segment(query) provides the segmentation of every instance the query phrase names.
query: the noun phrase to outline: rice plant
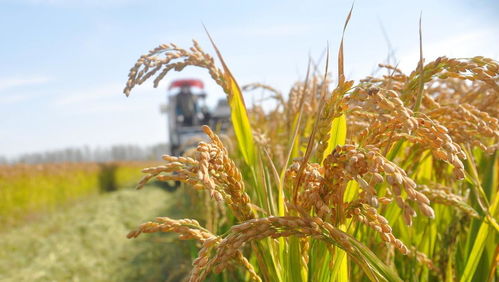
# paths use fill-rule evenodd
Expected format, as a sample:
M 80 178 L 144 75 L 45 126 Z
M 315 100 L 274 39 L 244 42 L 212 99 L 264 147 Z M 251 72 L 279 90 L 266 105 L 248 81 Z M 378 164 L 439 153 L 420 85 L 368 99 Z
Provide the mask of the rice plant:
M 426 64 L 422 56 L 416 69 L 408 75 L 392 65 L 379 65 L 387 74 L 355 81 L 346 79 L 343 69 L 343 39 L 338 54 L 338 77 L 334 79 L 329 73 L 329 60 L 323 72 L 309 67 L 306 78 L 293 85 L 287 97 L 273 87 L 256 83 L 240 88 L 214 43 L 213 45 L 221 66 L 194 41 L 192 48 L 184 49 L 174 44 L 163 44 L 143 55 L 132 68 L 124 91 L 128 96 L 132 89 L 152 78 L 156 87 L 170 70 L 180 71 L 189 66 L 204 68 L 227 95 L 232 112 L 233 134 L 237 146 L 229 151 L 221 138 L 208 127 L 203 126 L 209 141 L 201 142 L 189 156 L 163 156 L 164 165 L 144 169 L 145 177 L 139 182 L 138 189 L 151 179 L 185 182 L 184 188 L 205 191 L 216 204 L 226 210 L 218 224 L 203 227 L 197 220 L 162 217 L 143 224 L 127 235 L 133 239 L 142 233 L 176 232 L 180 239 L 198 240 L 200 249 L 188 278 L 189 282 L 207 279 L 269 281 L 453 281 L 496 281 L 498 260 L 497 231 L 499 162 L 497 153 L 499 134 L 499 64 L 495 60 L 478 56 L 471 58 L 439 58 Z M 241 89 L 250 91 L 262 87 L 278 103 L 275 109 L 267 111 L 258 106 L 246 108 Z M 211 274 L 228 272 L 232 275 L 215 276 Z

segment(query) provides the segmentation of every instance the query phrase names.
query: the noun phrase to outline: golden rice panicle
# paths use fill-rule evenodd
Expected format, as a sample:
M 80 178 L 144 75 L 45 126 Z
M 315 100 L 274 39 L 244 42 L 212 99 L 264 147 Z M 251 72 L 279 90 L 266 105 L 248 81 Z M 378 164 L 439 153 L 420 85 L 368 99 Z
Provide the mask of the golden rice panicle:
M 395 237 L 392 232 L 392 229 L 387 219 L 378 213 L 376 209 L 367 205 L 363 204 L 354 205 L 350 208 L 350 212 L 353 218 L 375 231 L 379 234 L 381 239 L 388 244 L 390 244 L 405 256 L 409 253 L 409 248 L 400 240 Z
M 452 59 L 441 57 L 425 66 L 425 83 L 433 79 L 439 83 L 432 83 L 423 90 L 423 102 L 424 106 L 418 114 L 414 115 L 411 110 L 414 101 L 409 98 L 418 87 L 420 71 L 414 71 L 409 77 L 397 76 L 398 71 L 394 70 L 390 76 L 386 76 L 381 79 L 369 78 L 354 91 L 350 97 L 349 109 L 351 118 L 349 122 L 350 131 L 361 131 L 361 138 L 369 137 L 364 143 L 374 145 L 380 148 L 385 148 L 402 139 L 406 139 L 414 143 L 421 144 L 430 149 L 437 158 L 446 161 L 455 167 L 454 174 L 459 179 L 465 176 L 461 161 L 465 156 L 461 149 L 461 144 L 472 147 L 476 146 L 490 153 L 496 150 L 498 141 L 497 118 L 497 111 L 489 106 L 496 105 L 499 100 L 497 80 L 492 79 L 497 73 L 497 62 L 490 59 L 479 57 L 468 59 Z M 379 111 L 383 106 L 386 110 L 390 110 L 390 104 L 382 101 L 378 95 L 373 96 L 372 88 L 379 92 L 388 93 L 384 88 L 394 90 L 390 92 L 397 94 L 399 100 L 403 102 L 404 107 L 397 100 L 389 102 L 397 107 L 388 111 Z M 390 112 L 404 108 L 408 110 L 395 114 Z M 372 97 L 378 100 L 365 103 Z M 418 126 L 414 127 L 414 119 L 418 121 Z M 458 89 L 453 90 L 447 86 L 451 85 Z M 375 105 L 380 105 L 378 109 L 371 109 Z M 404 117 L 406 123 L 400 121 L 400 117 Z M 487 105 L 483 105 L 483 101 L 488 101 Z M 465 79 L 472 83 L 464 83 Z M 405 84 L 401 89 L 400 83 Z
M 400 75 L 404 77 L 405 79 L 408 76 L 404 75 L 403 71 L 395 66 L 394 66 L 390 64 L 385 64 L 381 63 L 377 65 L 380 68 L 384 68 L 388 70 L 389 70 L 391 76 L 396 75 Z M 400 80 L 402 79 L 397 79 Z
M 448 79 L 442 79 L 436 80 L 429 85 L 427 91 L 431 96 L 435 97 L 435 101 L 439 103 L 439 105 L 444 106 L 464 104 L 468 104 L 473 106 L 480 111 L 488 113 L 491 117 L 499 118 L 499 110 L 497 106 L 499 102 L 499 92 L 489 85 L 478 81 L 465 81 L 453 78 Z
M 215 250 L 215 255 L 211 258 L 201 267 L 195 267 L 194 273 L 201 274 L 203 278 L 208 272 L 212 271 L 218 273 L 222 271 L 229 266 L 232 259 L 239 257 L 238 253 L 245 244 L 249 242 L 266 238 L 276 238 L 293 236 L 298 237 L 307 237 L 311 236 L 315 238 L 333 240 L 342 248 L 348 252 L 355 252 L 349 240 L 351 239 L 346 234 L 319 218 L 290 216 L 278 217 L 271 216 L 267 218 L 262 218 L 249 220 L 237 225 L 232 226 L 228 234 L 221 242 L 212 248 Z M 199 277 L 191 277 L 189 281 L 199 281 Z M 208 252 L 203 248 L 200 252 Z
M 409 253 L 408 254 L 409 257 L 415 257 L 417 261 L 421 264 L 426 266 L 427 267 L 431 270 L 437 273 L 441 273 L 441 269 L 436 266 L 435 265 L 433 261 L 424 253 L 419 251 L 417 251 L 415 247 L 411 247 L 411 249 Z
M 455 142 L 449 134 L 449 130 L 436 119 L 432 119 L 427 115 L 421 115 L 415 116 L 412 110 L 406 107 L 397 92 L 392 90 L 385 90 L 373 87 L 367 89 L 360 87 L 349 97 L 349 112 L 354 118 L 359 119 L 364 122 L 353 124 L 354 129 L 360 131 L 358 141 L 363 144 L 368 144 L 387 151 L 396 142 L 402 140 L 407 140 L 412 143 L 422 146 L 422 148 L 431 150 L 436 157 L 454 166 L 454 175 L 459 179 L 464 178 L 464 167 L 461 160 L 466 158 L 465 154 L 458 143 Z
M 466 59 L 456 59 L 443 57 L 439 64 L 443 64 L 443 69 L 446 70 L 439 74 L 439 78 L 443 79 L 449 77 L 457 78 L 462 80 L 481 81 L 498 91 L 499 89 L 496 78 L 499 74 L 498 68 L 499 64 L 495 60 L 479 56 Z
M 449 206 L 463 213 L 464 214 L 474 218 L 479 218 L 479 214 L 472 207 L 467 204 L 467 198 L 453 193 L 451 188 L 443 186 L 439 184 L 432 184 L 431 186 L 423 185 L 418 185 L 417 190 L 427 196 L 432 202 Z
M 466 160 L 466 155 L 459 144 L 455 142 L 449 134 L 448 129 L 437 121 L 430 119 L 417 117 L 418 127 L 415 132 L 415 135 L 407 139 L 414 143 L 420 144 L 430 149 L 433 154 L 437 159 L 442 160 L 453 165 L 454 167 L 453 171 L 454 175 L 457 179 L 463 179 L 465 174 L 464 166 L 461 160 Z
M 427 113 L 428 117 L 439 122 L 441 124 L 448 130 L 448 133 L 456 143 L 466 146 L 473 147 L 477 147 L 490 154 L 496 150 L 496 146 L 499 141 L 499 119 L 491 116 L 486 112 L 478 110 L 475 106 L 468 104 L 450 104 L 433 110 Z
M 474 81 L 481 82 L 489 86 L 496 91 L 499 91 L 499 87 L 496 78 L 498 74 L 498 63 L 491 59 L 479 56 L 471 58 L 464 58 L 460 59 L 450 58 L 443 56 L 425 65 L 422 70 L 423 76 L 423 83 L 427 83 L 433 80 L 438 79 L 444 80 L 451 78 L 476 82 Z M 405 103 L 412 107 L 415 103 L 416 95 L 414 95 L 418 90 L 421 80 L 420 78 L 421 72 L 420 68 L 416 68 L 409 76 L 402 92 Z M 436 105 L 432 103 L 426 105 L 424 102 L 423 106 L 430 108 Z M 427 102 L 434 100 L 429 96 L 425 95 Z
M 210 193 L 211 197 L 220 202 L 225 201 L 239 220 L 253 219 L 255 215 L 251 207 L 250 199 L 245 191 L 244 182 L 240 172 L 233 161 L 229 157 L 227 150 L 218 136 L 212 132 L 208 126 L 203 126 L 203 129 L 212 142 L 200 142 L 196 148 L 196 152 L 193 158 L 187 157 L 177 157 L 165 155 L 163 159 L 169 163 L 165 165 L 143 169 L 143 173 L 147 173 L 139 183 L 138 187 L 140 188 L 151 179 L 155 178 L 160 181 L 179 181 L 191 185 L 197 189 L 205 189 Z
M 201 167 L 203 177 L 209 177 L 214 180 L 218 190 L 222 190 L 225 196 L 224 198 L 225 202 L 230 206 L 236 217 L 240 220 L 254 219 L 255 215 L 251 207 L 251 201 L 248 195 L 245 191 L 245 187 L 240 170 L 238 169 L 233 160 L 229 158 L 227 150 L 217 135 L 207 126 L 203 126 L 203 130 L 211 139 L 210 147 L 209 151 L 202 150 L 200 155 L 203 160 Z
M 183 49 L 174 44 L 162 44 L 150 51 L 146 54 L 141 56 L 130 70 L 127 82 L 123 92 L 128 96 L 134 87 L 143 83 L 155 75 L 154 83 L 154 87 L 157 87 L 159 83 L 166 75 L 171 70 L 179 71 L 183 70 L 186 66 L 195 66 L 207 69 L 214 80 L 218 84 L 228 93 L 228 89 L 223 78 L 223 72 L 215 66 L 213 58 L 202 50 L 197 41 L 193 40 L 193 46 L 189 49 Z
M 267 151 L 270 149 L 270 145 L 271 141 L 265 133 L 263 133 L 260 129 L 256 129 L 254 130 L 253 131 L 253 135 L 255 143 L 262 148 L 266 149 Z M 273 152 L 267 152 L 270 154 Z
M 333 90 L 328 75 L 313 74 L 293 86 L 287 101 L 279 91 L 267 85 L 255 83 L 241 88 L 246 91 L 261 89 L 266 92 L 265 99 L 276 99 L 277 106 L 269 111 L 257 105 L 248 110 L 255 142 L 263 158 L 246 176 L 255 177 L 255 191 L 250 191 L 268 208 L 259 208 L 251 203 L 242 174 L 219 136 L 208 127 L 202 127 L 209 140 L 199 142 L 187 157 L 164 156 L 165 164 L 142 170 L 147 175 L 138 183 L 140 188 L 151 179 L 180 181 L 204 190 L 219 202 L 224 202 L 235 217 L 225 219 L 236 224 L 223 229 L 225 233 L 219 236 L 211 233 L 194 221 L 161 218 L 145 223 L 130 233 L 128 237 L 138 237 L 141 233 L 162 232 L 177 232 L 182 239 L 195 239 L 202 244 L 190 275 L 190 281 L 202 281 L 211 273 L 239 266 L 247 271 L 247 278 L 258 281 L 290 276 L 280 276 L 286 265 L 301 264 L 300 272 L 310 275 L 323 268 L 322 261 L 308 255 L 330 253 L 331 263 L 339 258 L 336 245 L 347 252 L 349 267 L 348 279 L 354 280 L 385 278 L 392 275 L 381 261 L 398 269 L 404 278 L 411 277 L 410 270 L 392 262 L 400 257 L 394 249 L 420 263 L 414 269 L 421 279 L 447 278 L 442 270 L 452 268 L 461 240 L 470 234 L 467 224 L 474 218 L 483 221 L 466 195 L 467 183 L 460 185 L 449 175 L 448 164 L 452 165 L 455 178 L 462 179 L 465 174 L 463 160 L 470 155 L 470 171 L 475 175 L 473 164 L 476 158 L 477 181 L 484 179 L 483 164 L 493 159 L 480 151 L 495 152 L 499 146 L 499 86 L 499 63 L 488 58 L 453 59 L 441 57 L 429 63 L 422 63 L 408 76 L 395 66 L 387 64 L 379 65 L 385 72 L 377 77 L 368 77 L 353 87 L 353 82 L 340 80 L 339 86 Z M 218 84 L 228 93 L 228 85 L 223 71 L 217 68 L 212 57 L 207 55 L 195 41 L 191 49 L 183 49 L 173 44 L 161 45 L 140 58 L 131 70 L 124 92 L 128 95 L 134 87 L 150 79 L 157 85 L 170 70 L 180 71 L 187 66 L 196 66 L 207 69 Z M 328 155 L 324 156 L 330 138 L 332 121 L 343 113 L 347 118 L 348 144 L 338 146 Z M 398 225 L 391 226 L 387 219 L 399 214 L 407 225 L 411 225 L 417 213 L 433 219 L 436 215 L 431 205 L 439 205 L 439 221 L 430 221 L 431 235 Z M 444 242 L 438 248 L 428 249 L 429 256 L 406 244 L 411 239 L 417 239 L 413 243 L 419 246 Z M 221 226 L 216 217 L 206 224 L 212 231 Z M 288 166 L 289 158 L 302 154 L 308 142 L 306 158 L 297 158 Z M 315 239 L 326 242 L 324 250 L 317 249 Z M 490 201 L 490 190 L 488 183 L 482 187 Z M 290 246 L 289 236 L 297 238 L 298 245 Z M 249 262 L 255 259 L 260 264 L 257 270 Z M 266 263 L 274 263 L 275 269 L 264 269 Z M 453 269 L 453 276 L 461 275 L 461 269 Z M 423 264 L 438 274 L 422 270 Z M 366 245 L 356 241 L 350 234 L 362 239 Z M 296 130 L 297 134 L 292 142 L 289 135 Z M 350 195 L 348 188 L 354 188 L 356 196 Z M 428 186 L 417 185 L 413 179 L 423 182 Z M 426 223 L 418 220 L 415 229 Z M 298 254 L 298 258 L 288 259 L 290 254 Z M 388 280 L 398 280 L 395 272 Z M 360 188 L 348 185 L 354 180 Z M 452 188 L 429 182 L 444 183 Z M 258 218 L 255 210 L 266 217 Z M 359 274 L 359 265 L 365 272 Z M 469 268 L 467 263 L 460 268 Z
M 129 238 L 136 238 L 142 233 L 169 232 L 173 232 L 179 234 L 179 238 L 183 240 L 187 240 L 192 239 L 199 241 L 203 243 L 207 240 L 214 239 L 216 236 L 201 226 L 196 220 L 190 219 L 186 219 L 176 220 L 166 217 L 159 217 L 153 222 L 148 222 L 140 225 L 138 229 L 130 232 L 127 236 Z
M 318 105 L 317 101 L 320 97 L 320 89 L 318 81 L 321 79 L 316 76 L 312 76 L 308 81 L 300 81 L 295 83 L 290 90 L 288 95 L 288 99 L 286 105 L 285 110 L 287 117 L 287 121 L 289 124 L 293 123 L 295 119 L 298 114 L 301 107 L 301 103 L 303 103 L 303 115 L 308 116 L 315 115 L 318 109 Z
M 146 168 L 142 169 L 142 172 L 148 174 L 158 174 L 162 172 L 170 172 L 178 170 L 178 169 L 188 165 L 196 165 L 197 161 L 191 158 L 183 157 L 177 157 L 166 155 L 165 155 L 161 158 L 169 162 L 167 164 L 153 167 Z
M 198 253 L 198 257 L 193 261 L 193 267 L 189 275 L 189 281 L 194 282 L 203 281 L 208 274 L 207 270 L 211 268 L 212 262 L 210 260 L 211 254 L 215 246 L 219 244 L 222 239 L 223 238 L 217 237 L 212 239 L 204 241 L 202 247 Z
M 146 168 L 141 171 L 146 174 L 139 182 L 135 188 L 140 189 L 152 179 L 155 178 L 161 181 L 167 181 L 171 180 L 180 181 L 194 185 L 197 185 L 199 181 L 195 178 L 192 171 L 198 166 L 198 161 L 191 158 L 183 157 L 177 157 L 165 155 L 162 158 L 169 163 L 159 166 Z M 175 175 L 171 174 L 171 173 L 175 172 Z M 169 173 L 167 174 L 160 174 L 162 173 Z
M 216 236 L 204 228 L 200 226 L 196 220 L 188 219 L 175 220 L 167 217 L 158 217 L 155 222 L 148 222 L 140 225 L 138 229 L 130 232 L 127 236 L 129 238 L 136 238 L 142 233 L 169 232 L 173 232 L 179 234 L 179 239 L 184 240 L 194 239 L 202 243 L 203 247 L 201 250 L 197 259 L 193 261 L 193 270 L 191 273 L 191 281 L 202 281 L 207 273 L 200 271 L 203 267 L 207 267 L 210 250 L 222 240 L 220 237 Z M 240 251 L 237 251 L 234 259 L 248 270 L 253 281 L 261 281 L 253 267 L 242 254 Z
M 302 266 L 308 271 L 308 266 L 310 259 L 310 253 L 309 255 L 310 249 L 310 238 L 306 237 L 302 237 L 304 238 L 300 238 L 300 244 L 301 262 Z
M 334 208 L 329 206 L 325 201 L 324 197 L 323 176 L 323 169 L 319 164 L 313 163 L 307 163 L 303 173 L 303 180 L 299 189 L 297 201 L 299 207 L 305 211 L 309 211 L 314 210 L 316 215 L 322 218 L 325 218 L 331 215 Z M 296 159 L 291 166 L 286 171 L 286 177 L 287 187 L 292 187 L 296 183 L 296 179 L 300 169 L 302 162 Z
M 430 202 L 428 198 L 423 194 L 415 190 L 416 184 L 411 178 L 407 176 L 406 172 L 395 164 L 384 157 L 378 148 L 368 145 L 363 148 L 352 145 L 344 145 L 342 146 L 337 146 L 330 155 L 328 155 L 324 161 L 324 166 L 325 172 L 324 176 L 326 183 L 332 187 L 338 187 L 338 184 L 342 183 L 340 187 L 345 187 L 349 180 L 353 180 L 357 181 L 362 189 L 361 195 L 363 200 L 373 207 L 377 207 L 379 202 L 375 185 L 385 180 L 389 185 L 391 194 L 394 195 L 397 204 L 403 211 L 403 217 L 407 225 L 412 225 L 412 218 L 417 214 L 408 202 L 403 197 L 402 191 L 405 191 L 405 197 L 418 205 L 421 212 L 426 216 L 433 218 L 434 214 L 433 209 L 429 206 Z
M 389 244 L 399 251 L 401 254 L 416 258 L 418 262 L 436 272 L 440 271 L 434 264 L 432 260 L 423 253 L 418 251 L 415 247 L 408 248 L 400 239 L 396 238 L 392 232 L 392 229 L 387 219 L 378 213 L 376 209 L 367 205 L 361 203 L 356 205 L 352 205 L 349 211 L 353 218 L 372 229 L 379 234 L 381 239 L 386 243 Z
M 386 70 L 387 73 L 379 77 L 368 76 L 365 78 L 360 80 L 359 86 L 366 89 L 371 88 L 376 88 L 396 91 L 397 93 L 401 93 L 405 86 L 408 80 L 408 76 L 395 66 L 388 64 L 379 64 L 380 71 Z
M 188 277 L 188 281 L 193 282 L 199 282 L 204 281 L 209 273 L 212 269 L 215 261 L 211 256 L 222 240 L 222 238 L 218 237 L 217 238 L 211 239 L 204 242 L 203 245 L 198 254 L 198 256 L 193 262 L 193 267 Z M 237 264 L 244 267 L 248 272 L 250 276 L 251 281 L 261 282 L 262 280 L 254 268 L 244 256 L 241 250 L 236 250 L 233 257 L 228 259 L 232 262 L 235 260 Z
M 287 106 L 286 107 L 288 116 L 287 117 L 288 122 L 292 120 L 295 115 L 297 114 L 300 107 L 300 103 L 302 95 L 305 95 L 305 85 L 304 83 L 300 81 L 301 82 L 296 82 L 291 88 L 288 94 Z
M 379 122 L 375 125 L 379 126 L 385 123 L 390 123 L 377 132 L 365 127 L 363 132 L 360 134 L 362 138 L 372 138 L 365 143 L 376 145 L 375 140 L 382 134 L 389 130 L 397 127 L 401 128 L 406 132 L 410 132 L 416 128 L 417 124 L 412 110 L 406 107 L 400 98 L 400 94 L 393 90 L 387 90 L 382 88 L 369 86 L 371 87 L 358 87 L 348 98 L 349 110 L 349 114 L 352 113 L 355 117 L 359 116 L 360 119 L 368 119 L 369 123 Z M 372 113 L 371 115 L 366 113 Z

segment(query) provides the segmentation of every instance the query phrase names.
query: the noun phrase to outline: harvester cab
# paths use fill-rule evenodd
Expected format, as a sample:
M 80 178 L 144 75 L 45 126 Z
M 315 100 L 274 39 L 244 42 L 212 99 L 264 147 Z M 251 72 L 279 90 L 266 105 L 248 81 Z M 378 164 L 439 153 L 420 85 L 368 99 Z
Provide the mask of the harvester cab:
M 226 100 L 224 99 L 219 100 L 217 105 L 212 111 L 206 105 L 207 95 L 204 89 L 204 84 L 201 80 L 195 79 L 182 79 L 173 81 L 168 88 L 168 103 L 166 107 L 162 108 L 162 112 L 166 113 L 168 118 L 168 130 L 169 134 L 170 154 L 179 156 L 189 149 L 193 147 L 200 141 L 206 138 L 201 128 L 201 125 L 208 125 L 213 128 L 223 132 L 227 129 L 230 124 L 230 110 Z

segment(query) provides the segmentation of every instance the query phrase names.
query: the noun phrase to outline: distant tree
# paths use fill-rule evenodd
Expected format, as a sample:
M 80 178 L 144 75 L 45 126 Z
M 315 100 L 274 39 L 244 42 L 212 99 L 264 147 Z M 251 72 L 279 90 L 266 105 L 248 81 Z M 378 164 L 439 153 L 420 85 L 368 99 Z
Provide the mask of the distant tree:
M 156 160 L 160 159 L 162 155 L 167 153 L 168 148 L 167 144 L 158 144 L 149 146 L 127 145 L 116 145 L 106 148 L 97 147 L 92 149 L 88 145 L 80 148 L 71 148 L 35 153 L 27 153 L 11 159 L 1 156 L 0 157 L 0 164 L 6 164 L 25 163 L 29 164 L 48 163 L 71 162 L 100 162 L 123 161 L 146 160 Z

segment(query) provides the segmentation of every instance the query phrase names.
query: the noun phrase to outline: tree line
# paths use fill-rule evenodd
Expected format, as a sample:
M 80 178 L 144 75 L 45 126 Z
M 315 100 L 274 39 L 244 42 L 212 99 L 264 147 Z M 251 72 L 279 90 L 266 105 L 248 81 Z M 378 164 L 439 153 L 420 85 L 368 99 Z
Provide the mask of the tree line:
M 169 147 L 166 143 L 157 144 L 149 146 L 127 145 L 116 145 L 105 148 L 90 148 L 88 145 L 81 148 L 68 148 L 43 152 L 29 153 L 22 154 L 13 158 L 8 158 L 0 156 L 0 164 L 16 164 L 21 163 L 30 164 L 49 163 L 72 162 L 101 162 L 124 161 L 132 161 L 155 160 L 160 159 L 161 155 L 168 153 Z

